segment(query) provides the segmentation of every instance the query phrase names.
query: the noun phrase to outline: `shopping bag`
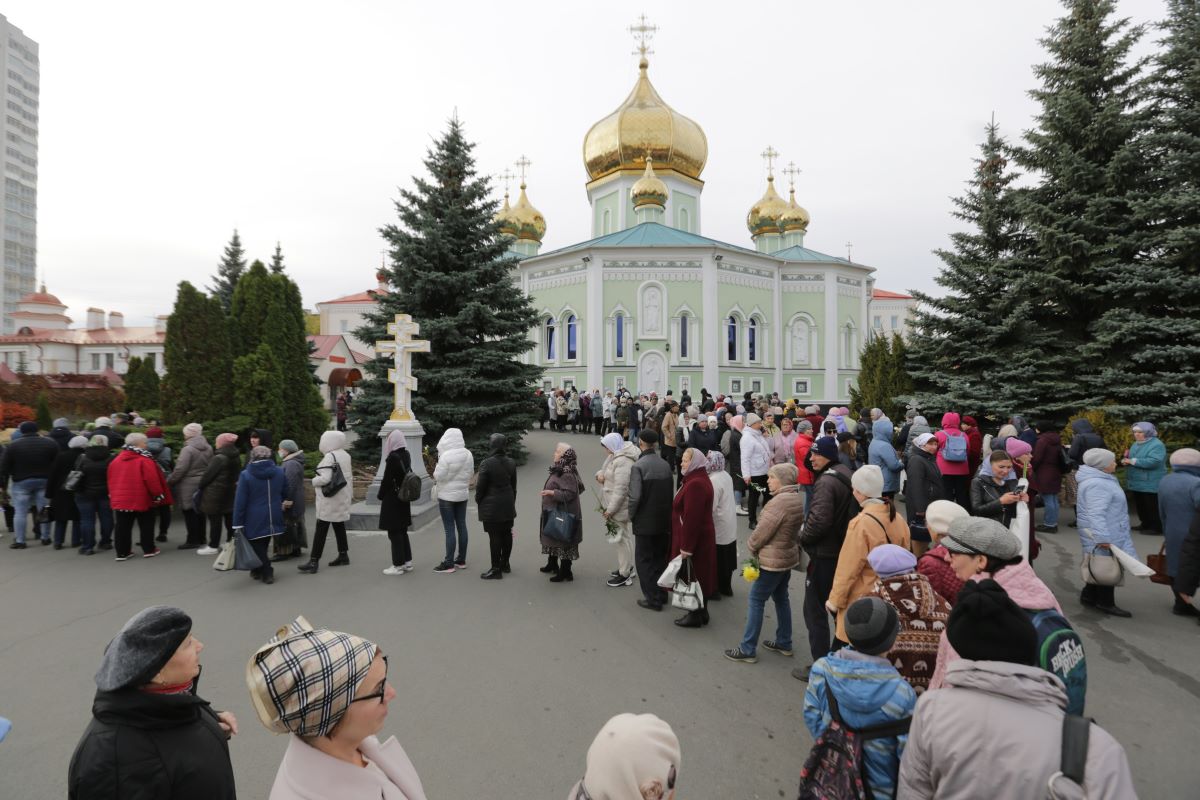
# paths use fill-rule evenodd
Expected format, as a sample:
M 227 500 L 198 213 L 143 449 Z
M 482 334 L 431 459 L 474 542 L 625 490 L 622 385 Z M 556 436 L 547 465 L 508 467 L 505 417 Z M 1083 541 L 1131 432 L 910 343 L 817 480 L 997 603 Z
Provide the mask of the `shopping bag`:
M 657 581 L 657 585 L 664 589 L 672 589 L 675 584 L 676 578 L 682 566 L 684 556 L 680 555 L 670 561 L 666 568 Z
M 214 570 L 221 571 L 227 571 L 234 568 L 236 553 L 236 546 L 235 541 L 230 540 L 221 547 L 220 552 L 214 562 L 213 566 Z
M 1024 560 L 1028 561 L 1030 546 L 1029 536 L 1030 524 L 1030 512 L 1028 504 L 1019 501 L 1016 505 L 1016 514 L 1014 520 L 1010 523 L 1009 530 L 1016 536 L 1020 543 L 1020 554 Z M 1017 492 L 1027 492 L 1029 483 L 1025 478 L 1018 481 Z
M 254 570 L 262 567 L 262 563 L 258 555 L 244 535 L 243 531 L 238 531 L 235 537 L 235 547 L 236 551 L 234 569 L 239 570 Z
M 1145 578 L 1155 574 L 1153 569 L 1136 558 L 1117 547 L 1113 546 L 1109 550 L 1117 559 L 1125 570 L 1127 572 L 1135 577 Z
M 672 598 L 671 603 L 673 607 L 688 611 L 694 611 L 700 609 L 704 606 L 704 598 L 702 589 L 699 583 L 695 578 L 692 566 L 692 561 L 689 557 L 686 561 L 687 569 L 685 573 L 678 575 L 672 589 Z

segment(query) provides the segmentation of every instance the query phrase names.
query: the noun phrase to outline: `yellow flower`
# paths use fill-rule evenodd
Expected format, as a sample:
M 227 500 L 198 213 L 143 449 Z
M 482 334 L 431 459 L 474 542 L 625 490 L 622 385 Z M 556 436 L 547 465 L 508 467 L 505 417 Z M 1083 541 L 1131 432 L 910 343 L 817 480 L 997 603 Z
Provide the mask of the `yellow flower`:
M 753 582 L 760 576 L 760 570 L 752 566 L 748 566 L 743 569 L 742 574 L 743 577 L 746 582 Z

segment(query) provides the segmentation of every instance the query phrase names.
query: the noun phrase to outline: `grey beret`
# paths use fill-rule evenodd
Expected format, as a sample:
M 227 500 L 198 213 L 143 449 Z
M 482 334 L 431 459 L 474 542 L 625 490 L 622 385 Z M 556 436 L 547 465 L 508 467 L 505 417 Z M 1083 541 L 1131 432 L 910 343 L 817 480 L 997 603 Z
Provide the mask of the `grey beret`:
M 1009 560 L 1020 555 L 1020 540 L 1001 523 L 993 519 L 972 516 L 956 519 L 950 525 L 948 534 L 940 542 L 952 553 L 989 556 L 1004 560 Z
M 150 682 L 187 638 L 192 628 L 192 620 L 182 609 L 166 606 L 153 606 L 143 610 L 130 619 L 107 647 L 101 664 L 95 676 L 97 687 L 104 692 L 141 686 Z

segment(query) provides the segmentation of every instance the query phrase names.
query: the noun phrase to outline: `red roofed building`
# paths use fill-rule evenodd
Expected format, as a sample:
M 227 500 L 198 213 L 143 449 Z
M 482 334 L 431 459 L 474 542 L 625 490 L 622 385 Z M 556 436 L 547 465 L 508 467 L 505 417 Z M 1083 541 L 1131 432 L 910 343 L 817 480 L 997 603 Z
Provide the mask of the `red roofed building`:
M 885 335 L 890 337 L 894 332 L 906 337 L 908 327 L 908 322 L 911 311 L 916 308 L 917 302 L 911 295 L 875 288 L 868 308 L 869 330 L 872 336 Z
M 366 343 L 357 339 L 352 333 L 365 322 L 365 315 L 375 309 L 376 302 L 372 294 L 387 294 L 385 275 L 379 273 L 377 277 L 377 284 L 375 288 L 317 303 L 316 308 L 320 316 L 320 335 L 345 335 L 354 351 L 371 353 L 374 343 Z

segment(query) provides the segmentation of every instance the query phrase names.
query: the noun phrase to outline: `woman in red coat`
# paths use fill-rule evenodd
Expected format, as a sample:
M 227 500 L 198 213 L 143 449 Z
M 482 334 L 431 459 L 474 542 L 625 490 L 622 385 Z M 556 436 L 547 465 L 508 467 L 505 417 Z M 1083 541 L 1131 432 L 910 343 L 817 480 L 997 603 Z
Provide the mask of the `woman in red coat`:
M 125 561 L 132 557 L 132 531 L 134 523 L 138 524 L 140 543 L 145 559 L 160 554 L 153 540 L 158 507 L 171 502 L 164 476 L 153 455 L 146 449 L 147 441 L 145 434 L 136 432 L 126 435 L 125 445 L 108 465 L 107 483 L 111 507 L 115 518 L 114 536 L 117 561 Z
M 701 607 L 674 621 L 679 627 L 700 627 L 709 623 L 709 616 L 706 606 L 708 599 L 716 598 L 718 590 L 715 533 L 713 518 L 713 487 L 707 475 L 707 460 L 703 453 L 694 448 L 688 448 L 684 454 L 679 467 L 684 481 L 675 496 L 672 509 L 672 558 L 682 553 L 688 561 L 679 574 L 686 579 L 699 581 L 705 600 Z

